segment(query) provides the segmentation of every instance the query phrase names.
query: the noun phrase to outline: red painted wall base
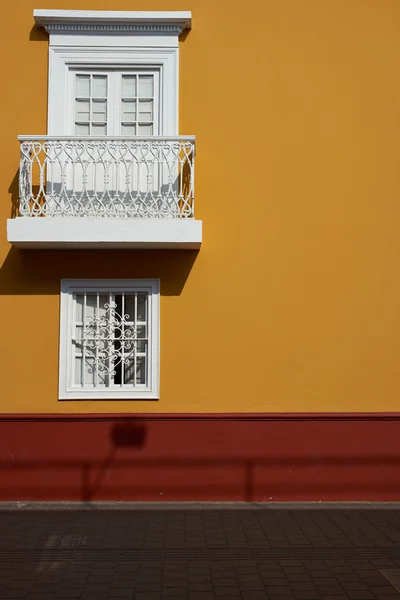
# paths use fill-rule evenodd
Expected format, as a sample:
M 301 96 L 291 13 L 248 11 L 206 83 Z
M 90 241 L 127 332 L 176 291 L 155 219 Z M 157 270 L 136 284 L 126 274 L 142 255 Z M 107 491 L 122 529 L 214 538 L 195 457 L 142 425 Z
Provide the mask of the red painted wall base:
M 0 417 L 0 500 L 234 500 L 257 501 L 299 500 L 400 500 L 400 415 L 335 415 L 176 415 L 152 417 L 75 415 L 71 416 L 4 415 Z

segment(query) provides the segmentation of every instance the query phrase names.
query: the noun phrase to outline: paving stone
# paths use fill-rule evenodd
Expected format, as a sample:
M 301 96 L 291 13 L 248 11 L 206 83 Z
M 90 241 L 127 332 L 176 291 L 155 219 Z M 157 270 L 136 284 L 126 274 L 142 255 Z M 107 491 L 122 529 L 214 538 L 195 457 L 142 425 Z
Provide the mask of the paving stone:
M 265 591 L 264 592 L 260 591 L 244 591 L 242 594 L 242 600 L 269 600 L 269 598 Z
M 311 581 L 311 577 L 305 572 L 303 573 L 290 573 L 286 574 L 286 577 L 287 581 L 292 582 L 309 582 Z
M 1 600 L 49 594 L 54 598 L 78 598 L 86 600 L 109 598 L 136 598 L 144 594 L 150 600 L 161 597 L 170 600 L 184 597 L 190 600 L 209 600 L 219 597 L 250 599 L 267 598 L 280 600 L 320 598 L 326 600 L 399 597 L 379 571 L 400 569 L 400 560 L 393 555 L 395 548 L 400 545 L 400 504 L 384 505 L 378 509 L 373 505 L 347 506 L 341 505 L 289 505 L 235 504 L 183 505 L 92 503 L 90 510 L 78 503 L 36 505 L 27 502 L 22 509 L 11 503 L 5 511 L 0 507 L 0 552 L 0 596 Z M 23 552 L 25 559 L 18 558 L 17 552 Z
M 391 587 L 390 585 L 384 586 L 377 586 L 371 585 L 368 589 L 379 598 L 381 597 L 385 597 L 385 599 L 388 595 L 392 595 L 396 592 L 392 585 Z M 400 596 L 399 594 L 398 594 L 397 595 L 399 600 Z
M 186 587 L 182 587 L 182 588 L 177 587 L 165 588 L 165 586 L 162 590 L 163 597 L 164 596 L 184 597 L 187 596 L 187 592 Z
M 347 594 L 351 600 L 373 600 L 377 597 L 372 592 L 368 591 L 348 591 Z
M 214 585 L 217 586 L 235 586 L 236 584 L 236 578 L 222 578 L 214 577 L 214 575 L 213 574 L 212 580 Z
M 82 592 L 80 589 L 76 589 L 62 588 L 64 589 L 59 589 L 56 593 L 56 597 L 59 598 L 80 598 Z
M 269 577 L 267 578 L 263 577 L 264 584 L 269 587 L 271 586 L 275 586 L 288 585 L 288 580 L 284 577 L 274 577 L 276 578 Z
M 340 595 L 344 593 L 348 594 L 348 591 L 339 586 L 317 586 L 317 592 L 321 594 L 322 595 Z
M 265 586 L 265 589 L 269 595 L 284 595 L 291 594 L 292 591 L 290 586 L 286 585 L 276 586 L 267 586 L 269 585 Z
M 259 591 L 263 591 L 264 589 L 264 585 L 261 581 L 259 582 L 254 582 L 246 581 L 248 582 L 239 581 L 238 586 L 241 591 L 254 590 Z
M 312 591 L 316 592 L 317 591 L 315 586 L 311 581 L 309 582 L 293 582 L 290 584 L 292 589 L 295 591 Z
M 127 588 L 111 588 L 108 592 L 108 598 L 133 598 L 134 594 L 134 590 Z
M 296 599 L 301 600 L 323 600 L 323 598 L 321 594 L 317 592 L 311 591 L 297 591 L 295 592 L 294 592 Z

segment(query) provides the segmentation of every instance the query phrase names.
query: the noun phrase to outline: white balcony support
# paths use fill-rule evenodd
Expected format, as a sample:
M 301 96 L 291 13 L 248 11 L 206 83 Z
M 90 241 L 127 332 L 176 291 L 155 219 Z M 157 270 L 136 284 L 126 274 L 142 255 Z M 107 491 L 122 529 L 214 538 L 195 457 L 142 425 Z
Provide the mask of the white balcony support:
M 100 249 L 199 249 L 202 242 L 202 222 L 194 219 L 122 219 L 88 218 L 83 219 L 69 218 L 56 218 L 52 219 L 44 218 L 33 219 L 28 217 L 8 219 L 7 226 L 7 237 L 9 242 L 18 248 L 43 249 L 71 249 L 75 248 Z
M 195 136 L 136 138 L 118 138 L 31 136 L 20 136 L 21 147 L 19 217 L 8 221 L 8 240 L 16 246 L 25 247 L 177 247 L 198 248 L 201 243 L 201 222 L 194 220 L 194 172 Z

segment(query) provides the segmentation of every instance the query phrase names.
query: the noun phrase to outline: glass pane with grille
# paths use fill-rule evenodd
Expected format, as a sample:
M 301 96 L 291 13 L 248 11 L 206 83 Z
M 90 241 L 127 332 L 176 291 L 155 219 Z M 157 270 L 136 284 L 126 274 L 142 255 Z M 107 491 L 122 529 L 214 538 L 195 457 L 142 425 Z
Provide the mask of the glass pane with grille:
M 76 135 L 107 135 L 107 114 L 108 76 L 100 74 L 81 74 L 77 73 L 75 76 L 75 111 L 74 118 Z
M 153 75 L 139 75 L 139 96 L 143 98 L 153 98 L 154 90 L 154 79 Z
M 90 98 L 90 75 L 78 74 L 76 76 L 76 97 L 85 98 Z
M 144 387 L 148 385 L 148 377 L 149 345 L 148 330 L 149 298 L 146 292 L 125 292 L 111 293 L 91 292 L 74 294 L 74 320 L 72 346 L 74 359 L 73 364 L 74 373 L 72 379 L 75 386 L 87 389 L 97 388 L 109 388 Z
M 121 133 L 128 135 L 141 135 L 150 136 L 154 134 L 154 104 L 155 100 L 154 91 L 154 74 L 122 74 L 121 122 Z
M 125 98 L 136 98 L 137 94 L 136 91 L 137 87 L 136 83 L 137 77 L 136 75 L 124 75 L 122 79 L 122 97 Z
M 93 98 L 107 98 L 107 75 L 93 75 L 92 78 Z

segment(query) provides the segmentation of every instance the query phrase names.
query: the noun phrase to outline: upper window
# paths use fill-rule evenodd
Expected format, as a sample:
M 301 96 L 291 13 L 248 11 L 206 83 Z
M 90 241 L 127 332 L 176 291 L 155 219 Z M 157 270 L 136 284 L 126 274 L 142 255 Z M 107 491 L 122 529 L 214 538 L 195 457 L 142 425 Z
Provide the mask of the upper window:
M 87 399 L 124 398 L 129 399 L 158 398 L 159 332 L 159 280 L 63 280 L 61 293 L 60 342 L 60 384 L 59 395 L 60 399 Z
M 191 12 L 132 12 L 35 10 L 34 15 L 37 25 L 45 27 L 50 34 L 49 63 L 48 135 L 131 136 L 178 136 L 178 85 L 179 49 L 178 38 L 183 29 L 191 27 Z

